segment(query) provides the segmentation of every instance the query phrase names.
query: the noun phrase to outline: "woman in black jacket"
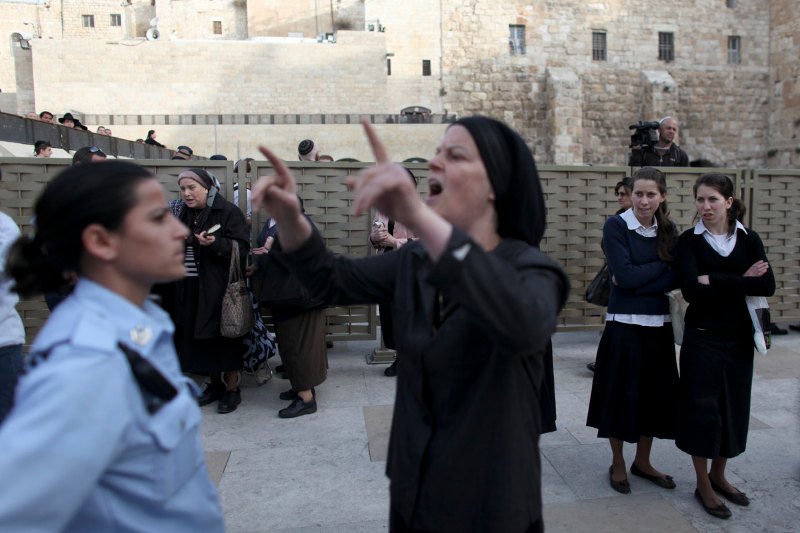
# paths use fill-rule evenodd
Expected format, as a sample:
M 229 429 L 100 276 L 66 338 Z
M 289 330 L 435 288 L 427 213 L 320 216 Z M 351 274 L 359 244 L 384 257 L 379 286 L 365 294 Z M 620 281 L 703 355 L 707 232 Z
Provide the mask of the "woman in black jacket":
M 695 203 L 700 220 L 695 227 L 683 233 L 678 241 L 676 264 L 678 279 L 684 297 L 690 304 L 686 312 L 684 337 L 681 349 L 680 370 L 679 424 L 676 446 L 691 455 L 697 478 L 695 496 L 708 513 L 720 518 L 729 518 L 731 513 L 714 492 L 738 505 L 749 505 L 749 499 L 725 478 L 726 461 L 746 450 L 754 357 L 753 328 L 746 302 L 746 296 L 771 296 L 775 290 L 774 274 L 767 262 L 763 244 L 756 232 L 743 226 L 738 219 L 744 214 L 744 205 L 734 195 L 733 183 L 727 176 L 712 172 L 699 177 L 694 186 Z M 708 459 L 711 459 L 711 468 L 708 472 Z
M 392 303 L 397 349 L 403 353 L 398 365 L 396 398 L 386 471 L 391 480 L 390 531 L 542 531 L 539 443 L 541 425 L 539 399 L 544 370 L 544 354 L 568 291 L 568 282 L 561 268 L 537 249 L 545 228 L 544 197 L 530 150 L 520 136 L 501 122 L 483 117 L 469 117 L 451 124 L 429 165 L 429 195 L 423 203 L 402 165 L 392 164 L 372 127 L 364 124 L 378 163 L 347 183 L 355 189 L 354 212 L 357 216 L 374 208 L 413 231 L 418 239 L 393 253 L 354 259 L 332 255 L 300 212 L 293 176 L 281 160 L 264 147 L 262 151 L 275 167 L 277 175 L 260 179 L 253 191 L 254 204 L 265 205 L 281 229 L 282 256 L 314 296 L 330 304 Z
M 164 148 L 165 146 L 156 140 L 156 134 L 155 130 L 149 130 L 146 138 L 144 142 L 146 144 L 147 144 L 159 147 Z
M 178 178 L 183 204 L 177 217 L 191 230 L 186 242 L 186 255 L 187 277 L 177 285 L 175 309 L 176 341 L 182 368 L 186 372 L 207 374 L 211 377 L 197 403 L 203 406 L 219 400 L 218 413 L 233 412 L 242 400 L 238 386 L 239 372 L 243 366 L 244 345 L 241 338 L 225 338 L 220 333 L 221 310 L 223 295 L 228 283 L 233 243 L 238 243 L 240 266 L 243 273 L 249 248 L 249 234 L 244 214 L 234 205 L 221 196 L 212 176 L 203 169 L 193 168 L 182 171 Z M 208 231 L 218 224 L 220 228 L 212 233 Z

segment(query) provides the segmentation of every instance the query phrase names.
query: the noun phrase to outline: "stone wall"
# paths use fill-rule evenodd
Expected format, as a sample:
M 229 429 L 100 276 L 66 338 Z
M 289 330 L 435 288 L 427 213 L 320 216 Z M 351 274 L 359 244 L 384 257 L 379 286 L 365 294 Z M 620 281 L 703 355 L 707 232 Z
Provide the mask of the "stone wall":
M 82 39 L 42 40 L 33 43 L 33 67 L 37 109 L 48 109 L 58 113 L 68 110 L 96 114 L 210 114 L 263 113 L 309 113 L 323 110 L 327 113 L 383 113 L 387 108 L 386 76 L 384 71 L 385 45 L 383 34 L 363 32 L 341 32 L 336 44 L 320 44 L 313 41 L 285 43 L 234 41 L 137 41 L 130 43 L 98 43 Z M 103 61 L 87 62 L 86 57 L 102 57 Z M 80 73 L 80 76 L 64 76 L 64 72 Z
M 247 10 L 248 32 L 251 37 L 264 36 L 272 36 L 285 37 L 291 34 L 301 33 L 305 37 L 315 37 L 321 33 L 333 33 L 336 29 L 363 30 L 364 18 L 364 0 L 337 0 L 333 2 L 317 0 L 264 0 L 247 2 Z
M 795 0 L 773 0 L 771 14 L 772 20 L 770 65 L 771 69 L 770 85 L 771 101 L 769 128 L 769 166 L 773 168 L 797 168 L 800 164 L 800 4 Z

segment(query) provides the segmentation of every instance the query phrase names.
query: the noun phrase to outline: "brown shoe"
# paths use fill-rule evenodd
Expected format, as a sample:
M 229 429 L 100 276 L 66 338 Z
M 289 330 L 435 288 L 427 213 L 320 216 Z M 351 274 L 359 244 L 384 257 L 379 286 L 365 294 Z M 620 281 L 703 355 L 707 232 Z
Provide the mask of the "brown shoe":
M 694 493 L 695 498 L 700 502 L 704 510 L 709 514 L 715 517 L 722 519 L 727 519 L 733 516 L 731 512 L 724 503 L 720 503 L 718 506 L 712 507 L 706 505 L 698 489 L 696 489 Z
M 729 492 L 724 490 L 718 485 L 714 481 L 709 474 L 709 480 L 714 491 L 721 495 L 729 501 L 737 505 L 742 506 L 749 506 L 750 501 L 746 494 L 736 489 L 736 492 Z
M 623 494 L 629 494 L 631 491 L 630 487 L 629 482 L 627 478 L 621 481 L 617 481 L 613 480 L 613 465 L 609 467 L 609 478 L 610 486 L 616 491 Z

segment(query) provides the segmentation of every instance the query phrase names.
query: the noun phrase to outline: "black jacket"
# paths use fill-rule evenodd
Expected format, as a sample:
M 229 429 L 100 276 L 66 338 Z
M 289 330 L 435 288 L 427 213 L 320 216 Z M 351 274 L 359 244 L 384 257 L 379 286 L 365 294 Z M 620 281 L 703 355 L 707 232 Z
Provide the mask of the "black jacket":
M 543 357 L 568 291 L 568 281 L 562 269 L 537 249 L 517 240 L 504 240 L 492 253 L 485 252 L 463 233 L 455 229 L 445 252 L 435 265 L 419 242 L 410 243 L 393 253 L 355 259 L 336 257 L 326 250 L 317 233 L 296 252 L 282 255 L 313 294 L 330 304 L 391 303 L 399 358 L 396 400 L 386 469 L 391 481 L 391 506 L 412 528 L 435 531 L 523 531 L 541 518 L 540 468 L 538 443 L 541 426 L 539 400 L 543 371 Z M 469 249 L 462 261 L 456 257 Z
M 686 152 L 677 145 L 673 143 L 662 157 L 657 150 L 632 150 L 629 159 L 629 166 L 642 167 L 646 166 L 659 167 L 689 167 L 689 158 Z
M 193 246 L 198 271 L 199 283 L 198 307 L 195 325 L 195 338 L 200 339 L 214 338 L 220 336 L 221 303 L 228 281 L 233 239 L 239 243 L 240 265 L 244 273 L 249 246 L 249 231 L 245 217 L 240 209 L 217 194 L 205 220 L 201 221 L 197 227 L 193 227 L 193 210 L 184 207 L 180 215 L 180 220 L 190 228 L 191 234 L 186 243 Z M 209 246 L 200 246 L 194 236 L 218 223 L 222 226 L 214 235 L 217 239 Z M 175 306 L 179 309 L 186 305 L 186 283 L 178 283 Z

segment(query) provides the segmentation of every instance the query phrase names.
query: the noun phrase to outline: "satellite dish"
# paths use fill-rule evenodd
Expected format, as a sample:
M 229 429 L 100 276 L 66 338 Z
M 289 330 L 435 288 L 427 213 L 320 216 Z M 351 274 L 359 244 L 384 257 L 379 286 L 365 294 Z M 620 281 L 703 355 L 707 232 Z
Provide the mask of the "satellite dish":
M 159 39 L 160 33 L 157 28 L 158 21 L 159 21 L 158 17 L 155 17 L 150 20 L 150 24 L 151 28 L 147 30 L 146 35 L 146 39 L 151 41 Z

